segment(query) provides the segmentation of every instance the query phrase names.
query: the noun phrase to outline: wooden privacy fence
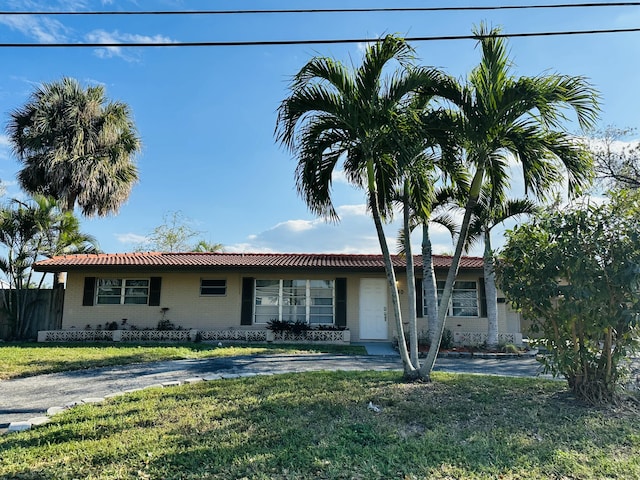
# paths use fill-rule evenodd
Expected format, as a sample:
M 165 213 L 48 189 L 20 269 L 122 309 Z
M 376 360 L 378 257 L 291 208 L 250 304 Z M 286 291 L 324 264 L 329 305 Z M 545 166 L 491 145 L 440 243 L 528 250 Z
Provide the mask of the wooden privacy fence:
M 62 310 L 64 299 L 64 288 L 58 288 L 54 289 L 28 290 L 27 300 L 33 310 L 33 314 L 30 327 L 23 339 L 36 339 L 40 330 L 56 330 L 61 328 L 62 320 Z M 11 321 L 7 312 L 0 309 L 0 339 L 6 340 L 12 338 L 12 328 Z

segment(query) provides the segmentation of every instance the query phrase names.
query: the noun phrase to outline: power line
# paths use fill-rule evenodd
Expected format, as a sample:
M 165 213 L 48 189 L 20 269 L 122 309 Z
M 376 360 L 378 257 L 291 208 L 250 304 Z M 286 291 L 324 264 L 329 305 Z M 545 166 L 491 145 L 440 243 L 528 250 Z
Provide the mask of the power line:
M 379 41 L 379 38 L 361 38 L 359 39 L 327 39 L 293 40 L 247 41 L 230 41 L 180 42 L 147 42 L 133 43 L 129 42 L 81 43 L 0 43 L 0 48 L 109 48 L 132 47 L 224 47 L 247 46 L 274 46 L 364 43 L 371 43 Z M 640 28 L 629 28 L 627 29 L 611 29 L 549 32 L 501 33 L 490 35 L 491 37 L 506 38 L 516 38 L 562 36 L 599 34 L 632 33 L 640 32 Z M 477 40 L 490 36 L 472 35 L 451 35 L 449 36 L 403 37 L 407 41 L 412 42 L 435 41 L 469 40 Z
M 252 10 L 208 10 L 174 11 L 0 11 L 0 15 L 24 15 L 57 16 L 67 15 L 71 16 L 104 15 L 110 16 L 117 15 L 216 15 L 267 14 L 293 14 L 316 13 L 363 13 L 386 12 L 434 12 L 467 11 L 513 10 L 542 9 L 579 8 L 606 7 L 625 7 L 640 6 L 640 2 L 597 2 L 593 3 L 581 3 L 569 4 L 565 3 L 541 5 L 514 5 L 480 6 L 448 7 L 399 7 L 377 8 L 340 8 L 318 9 L 274 9 Z

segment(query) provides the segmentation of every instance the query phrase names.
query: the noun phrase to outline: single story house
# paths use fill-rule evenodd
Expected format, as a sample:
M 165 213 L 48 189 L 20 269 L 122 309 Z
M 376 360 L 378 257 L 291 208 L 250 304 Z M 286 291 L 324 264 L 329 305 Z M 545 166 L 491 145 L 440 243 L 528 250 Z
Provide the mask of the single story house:
M 266 332 L 269 321 L 300 321 L 310 325 L 348 331 L 350 341 L 390 341 L 396 336 L 396 328 L 381 255 L 357 254 L 205 253 L 171 253 L 148 252 L 144 253 L 63 255 L 37 262 L 34 269 L 41 272 L 67 272 L 67 277 L 61 330 L 103 329 L 114 322 L 123 327 L 136 330 L 155 329 L 160 321 L 169 321 L 180 329 L 205 332 L 215 330 Z M 482 257 L 462 257 L 446 324 L 459 344 L 482 343 L 487 327 Z M 498 298 L 499 330 L 503 341 L 518 343 L 522 341 L 520 315 L 513 311 L 503 298 Z M 427 327 L 422 296 L 422 258 L 415 256 L 419 330 L 426 335 Z M 402 309 L 407 312 L 406 274 L 403 257 L 393 256 Z M 433 259 L 439 288 L 443 288 L 451 257 L 436 255 Z

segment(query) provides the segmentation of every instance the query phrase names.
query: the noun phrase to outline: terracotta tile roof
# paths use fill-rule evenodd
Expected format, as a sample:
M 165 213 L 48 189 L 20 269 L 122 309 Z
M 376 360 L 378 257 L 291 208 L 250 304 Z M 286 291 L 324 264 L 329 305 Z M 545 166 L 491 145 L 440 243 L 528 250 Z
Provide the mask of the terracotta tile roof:
M 367 254 L 293 254 L 271 253 L 183 253 L 137 252 L 135 253 L 63 255 L 37 262 L 35 266 L 36 271 L 51 272 L 75 270 L 129 269 L 176 270 L 209 268 L 220 269 L 296 269 L 315 268 L 338 270 L 384 270 L 383 255 Z M 463 257 L 460 264 L 460 269 L 482 269 L 482 257 Z M 433 255 L 434 268 L 448 268 L 451 262 L 451 256 Z M 404 268 L 404 257 L 393 256 L 393 263 L 396 268 Z M 415 268 L 422 268 L 422 256 L 415 256 Z

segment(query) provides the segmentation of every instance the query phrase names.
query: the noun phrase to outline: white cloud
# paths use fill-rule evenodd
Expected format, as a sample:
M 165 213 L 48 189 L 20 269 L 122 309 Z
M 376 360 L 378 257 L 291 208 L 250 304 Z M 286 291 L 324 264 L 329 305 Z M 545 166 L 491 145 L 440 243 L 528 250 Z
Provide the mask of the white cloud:
M 318 221 L 298 220 L 291 220 L 279 223 L 272 229 L 281 229 L 295 233 L 310 230 L 314 228 L 314 224 Z
M 345 217 L 354 216 L 368 216 L 367 208 L 365 204 L 359 204 L 357 205 L 343 205 L 336 207 L 336 211 L 341 218 L 347 216 Z
M 332 173 L 332 182 L 337 183 L 350 184 L 345 175 L 345 174 L 344 170 L 334 170 Z
M 118 242 L 125 244 L 142 244 L 150 242 L 147 237 L 143 235 L 132 233 L 124 233 L 120 234 L 114 234 Z
M 9 139 L 9 137 L 5 135 L 0 134 L 0 159 L 5 160 L 10 159 L 11 157 L 11 147 Z
M 245 241 L 234 244 L 225 244 L 225 250 L 229 252 L 269 252 L 292 253 L 336 253 L 349 254 L 364 253 L 379 254 L 381 251 L 374 225 L 365 205 L 341 205 L 336 208 L 342 220 L 337 224 L 325 222 L 321 219 L 304 220 L 300 219 L 283 221 L 268 229 L 248 236 Z M 449 252 L 453 250 L 450 234 L 444 229 L 433 227 L 431 231 L 431 239 L 436 253 Z M 388 245 L 392 253 L 397 252 L 397 236 L 402 220 L 401 215 L 397 215 L 395 220 L 384 227 Z M 420 228 L 416 230 L 412 236 L 412 245 L 415 253 L 420 254 L 422 237 Z M 477 255 L 474 250 L 471 255 Z
M 93 43 L 174 43 L 175 41 L 168 37 L 159 34 L 150 36 L 126 33 L 122 33 L 118 31 L 108 32 L 104 30 L 95 30 L 85 35 L 87 41 Z M 122 47 L 104 47 L 106 48 L 97 49 L 93 52 L 100 58 L 106 58 L 119 57 L 128 61 L 133 61 L 137 59 Z
M 260 248 L 256 247 L 254 243 L 248 242 L 246 243 L 238 243 L 231 245 L 224 245 L 224 251 L 230 253 L 276 253 L 276 251 L 272 249 L 266 248 Z
M 451 242 L 449 243 L 440 243 L 432 244 L 432 252 L 437 255 L 450 255 L 453 253 L 455 246 Z M 476 253 L 472 253 L 473 256 Z
M 55 43 L 64 42 L 67 38 L 68 30 L 61 22 L 45 17 L 38 17 L 27 15 L 22 16 L 10 15 L 0 15 L 0 23 L 7 26 L 13 30 L 17 31 L 28 37 L 36 40 L 41 43 Z

